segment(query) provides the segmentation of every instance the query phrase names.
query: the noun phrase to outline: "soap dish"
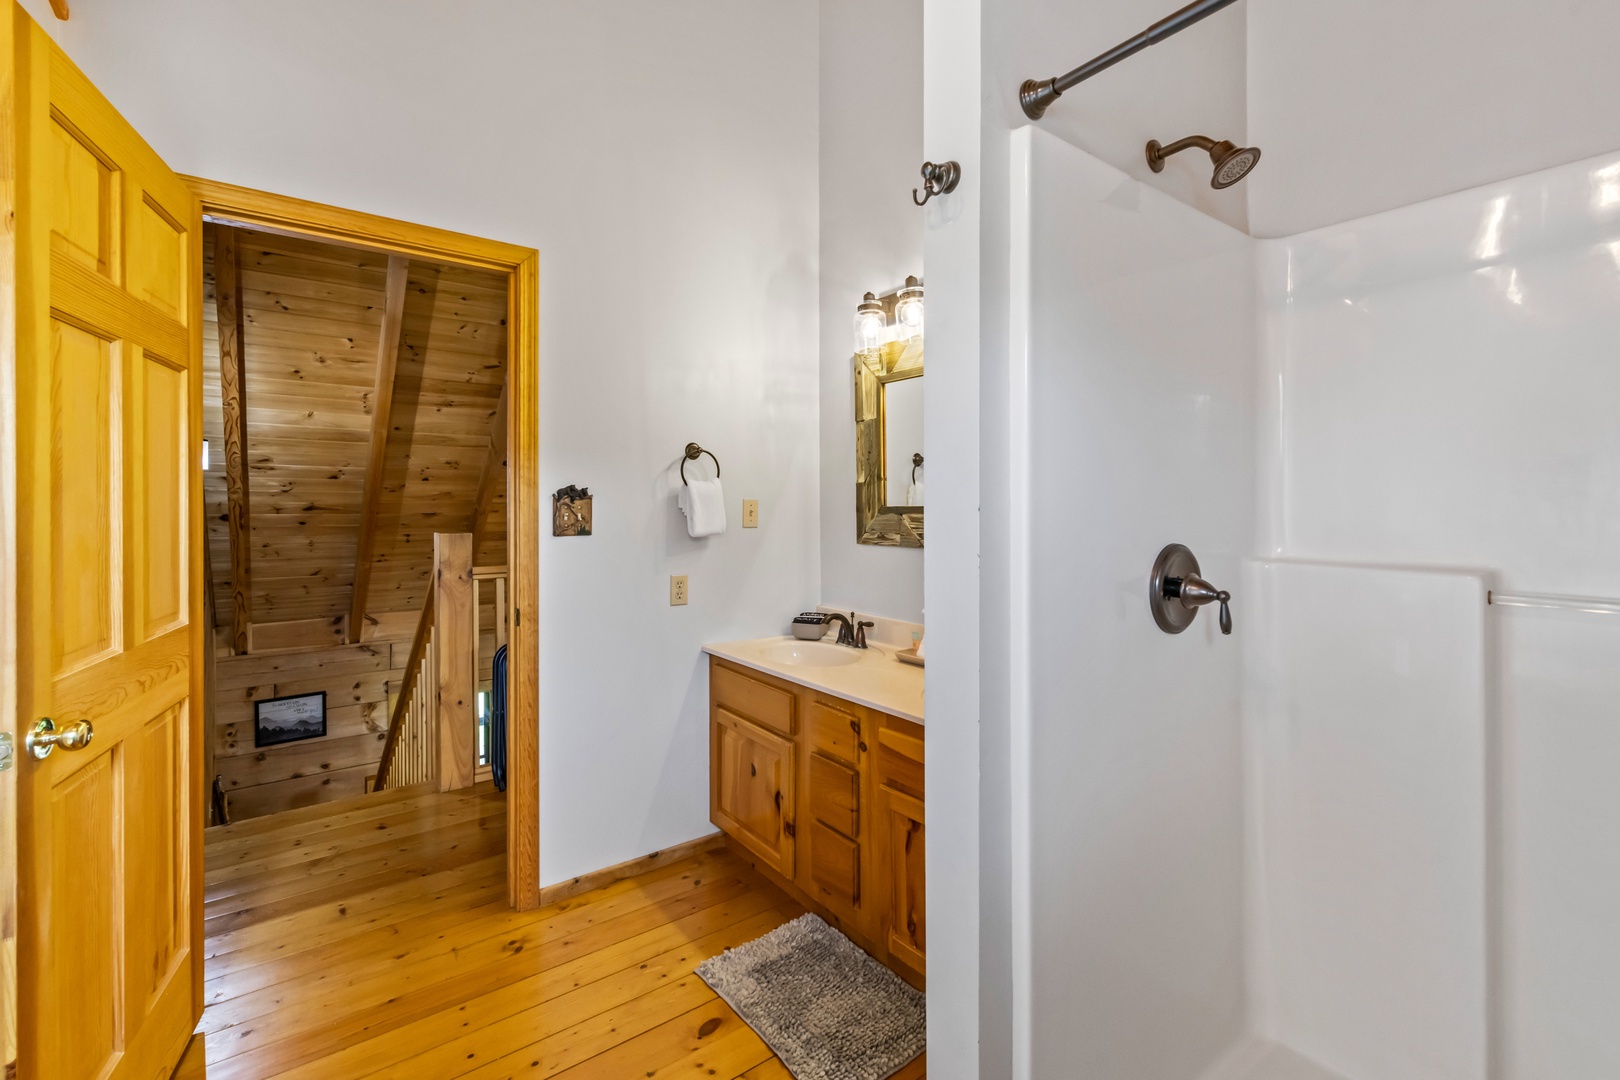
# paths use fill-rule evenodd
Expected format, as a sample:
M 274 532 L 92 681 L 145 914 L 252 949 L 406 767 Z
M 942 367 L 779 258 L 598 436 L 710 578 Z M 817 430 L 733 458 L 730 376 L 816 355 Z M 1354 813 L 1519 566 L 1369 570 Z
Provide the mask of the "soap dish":
M 794 618 L 791 627 L 793 636 L 801 640 L 816 641 L 821 640 L 830 629 L 831 619 L 823 612 L 805 612 Z
M 925 666 L 925 662 L 924 658 L 917 655 L 917 648 L 915 645 L 908 649 L 897 651 L 895 655 L 897 660 L 901 662 L 921 667 Z

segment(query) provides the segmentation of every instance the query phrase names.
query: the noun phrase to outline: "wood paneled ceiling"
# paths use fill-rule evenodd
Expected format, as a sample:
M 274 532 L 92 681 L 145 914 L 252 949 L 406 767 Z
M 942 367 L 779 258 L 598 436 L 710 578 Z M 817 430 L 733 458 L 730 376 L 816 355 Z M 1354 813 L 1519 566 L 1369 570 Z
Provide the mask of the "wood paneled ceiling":
M 317 619 L 338 620 L 351 611 L 379 369 L 379 343 L 387 305 L 388 255 L 236 228 L 242 317 L 250 612 L 254 625 Z M 420 611 L 431 569 L 434 532 L 471 532 L 481 488 L 488 492 L 479 564 L 505 563 L 504 431 L 499 431 L 506 350 L 506 279 L 496 273 L 410 260 L 399 318 L 400 330 L 376 511 L 365 615 Z M 212 459 L 204 476 L 216 628 L 232 625 L 233 591 L 214 264 L 216 224 L 205 225 L 205 434 Z

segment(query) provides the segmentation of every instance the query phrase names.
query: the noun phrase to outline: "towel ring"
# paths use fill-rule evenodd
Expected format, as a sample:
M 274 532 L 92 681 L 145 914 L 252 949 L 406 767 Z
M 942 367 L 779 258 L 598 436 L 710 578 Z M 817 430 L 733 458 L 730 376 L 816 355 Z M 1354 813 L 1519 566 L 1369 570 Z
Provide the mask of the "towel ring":
M 686 445 L 680 468 L 683 485 L 690 486 L 683 471 L 687 460 L 697 460 L 701 455 L 706 454 L 714 461 L 716 468 L 716 479 L 720 477 L 721 473 L 717 457 L 694 442 L 690 442 Z
M 924 459 L 922 453 L 914 453 L 912 460 L 911 483 L 915 485 L 916 479 L 916 470 L 923 465 Z

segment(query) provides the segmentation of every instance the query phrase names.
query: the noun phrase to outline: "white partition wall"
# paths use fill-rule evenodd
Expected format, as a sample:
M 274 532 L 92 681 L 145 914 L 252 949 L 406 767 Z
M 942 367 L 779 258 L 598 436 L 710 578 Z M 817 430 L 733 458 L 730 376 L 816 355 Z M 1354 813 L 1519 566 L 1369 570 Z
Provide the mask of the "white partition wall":
M 1023 946 L 1028 949 L 1030 1075 L 1038 1077 L 1191 1077 L 1242 1032 L 1242 829 L 1238 640 L 1220 636 L 1212 610 L 1179 637 L 1159 632 L 1148 614 L 1147 577 L 1157 552 L 1172 541 L 1190 545 L 1210 580 L 1233 589 L 1250 543 L 1253 497 L 1254 297 L 1250 239 L 1051 136 L 1027 129 L 1015 134 L 1014 201 L 1032 213 L 1015 245 L 1015 276 L 1028 290 L 1014 301 L 1014 366 L 1027 370 L 1027 389 L 1013 410 L 1013 430 L 1024 438 L 1028 489 L 1013 537 L 1027 563 L 1027 785 L 1014 793 L 1027 799 L 1029 900 Z

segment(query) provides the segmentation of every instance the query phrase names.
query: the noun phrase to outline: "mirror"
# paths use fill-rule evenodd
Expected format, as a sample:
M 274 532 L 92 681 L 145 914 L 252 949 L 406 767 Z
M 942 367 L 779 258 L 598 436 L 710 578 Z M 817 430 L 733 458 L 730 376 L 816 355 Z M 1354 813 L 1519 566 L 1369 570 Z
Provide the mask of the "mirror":
M 924 501 L 922 455 L 922 382 L 920 376 L 883 384 L 882 410 L 885 450 L 886 503 L 895 506 L 922 506 Z
M 857 541 L 864 545 L 923 547 L 923 486 L 926 468 L 917 462 L 922 453 L 923 344 L 921 338 L 893 342 L 854 356 L 856 420 Z

